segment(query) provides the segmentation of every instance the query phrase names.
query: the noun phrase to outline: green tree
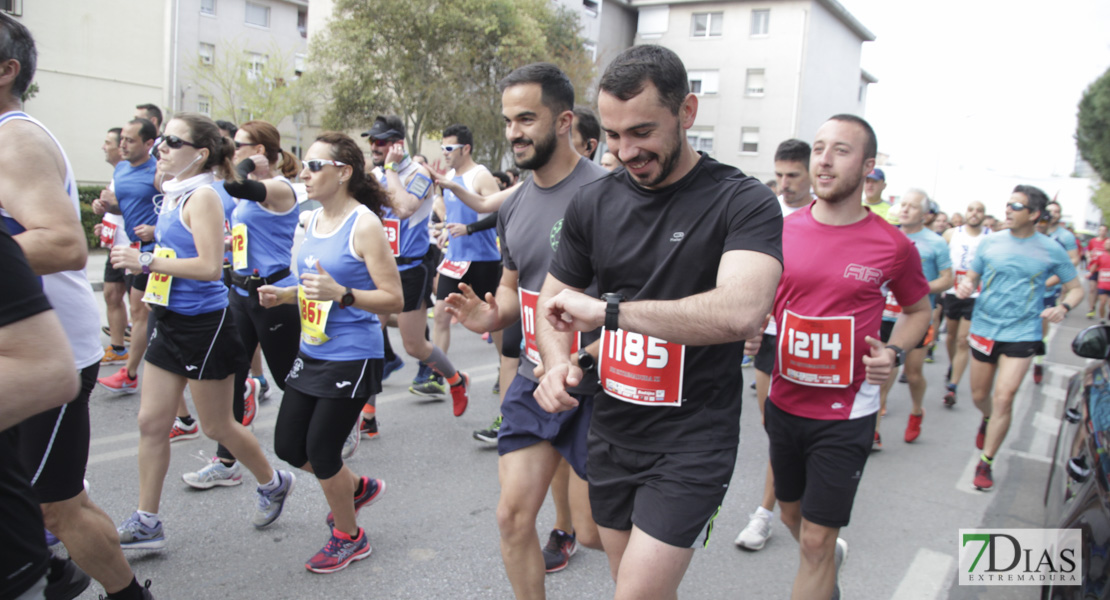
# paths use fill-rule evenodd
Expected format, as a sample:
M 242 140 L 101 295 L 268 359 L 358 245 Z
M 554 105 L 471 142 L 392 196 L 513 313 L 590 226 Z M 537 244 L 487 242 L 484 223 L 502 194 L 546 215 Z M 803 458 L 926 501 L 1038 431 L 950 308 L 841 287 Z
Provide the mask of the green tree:
M 405 120 L 409 147 L 414 149 L 425 135 L 433 136 L 452 123 L 465 123 L 475 132 L 475 159 L 496 168 L 507 150 L 496 83 L 516 67 L 539 61 L 549 61 L 566 70 L 582 97 L 595 69 L 585 51 L 576 15 L 545 0 L 412 0 L 404 3 L 385 0 L 335 0 L 333 16 L 325 31 L 311 42 L 312 85 L 324 94 L 324 126 L 339 129 L 368 127 L 377 114 L 397 114 Z
M 1076 135 L 1077 146 L 1081 155 L 1100 176 L 1103 181 L 1110 181 L 1110 68 L 1105 73 L 1093 82 L 1085 91 L 1079 103 L 1078 120 Z
M 1110 185 L 1103 181 L 1101 181 L 1092 186 L 1093 190 L 1091 201 L 1102 213 L 1102 222 L 1107 224 L 1107 216 L 1110 215 Z
M 210 97 L 212 117 L 227 119 L 235 123 L 241 123 L 254 119 L 264 120 L 278 126 L 281 120 L 311 109 L 311 99 L 306 81 L 296 76 L 292 55 L 274 44 L 262 52 L 247 51 L 238 41 L 225 41 L 217 45 L 217 53 L 210 63 L 204 61 L 198 56 L 197 62 L 189 66 L 189 71 L 201 94 Z

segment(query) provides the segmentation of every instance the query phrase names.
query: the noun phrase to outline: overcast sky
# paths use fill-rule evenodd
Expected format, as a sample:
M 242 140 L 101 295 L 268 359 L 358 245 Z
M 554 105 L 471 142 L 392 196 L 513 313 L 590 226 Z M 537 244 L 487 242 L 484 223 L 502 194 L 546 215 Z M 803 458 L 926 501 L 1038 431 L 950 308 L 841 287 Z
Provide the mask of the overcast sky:
M 889 155 L 895 164 L 935 169 L 940 177 L 953 170 L 989 170 L 998 174 L 1034 177 L 1071 174 L 1076 154 L 1074 140 L 1077 104 L 1085 87 L 1110 67 L 1110 3 L 1106 0 L 927 0 L 839 0 L 853 15 L 877 36 L 876 42 L 864 43 L 862 67 L 880 80 L 869 89 L 866 117 L 876 129 L 880 151 Z

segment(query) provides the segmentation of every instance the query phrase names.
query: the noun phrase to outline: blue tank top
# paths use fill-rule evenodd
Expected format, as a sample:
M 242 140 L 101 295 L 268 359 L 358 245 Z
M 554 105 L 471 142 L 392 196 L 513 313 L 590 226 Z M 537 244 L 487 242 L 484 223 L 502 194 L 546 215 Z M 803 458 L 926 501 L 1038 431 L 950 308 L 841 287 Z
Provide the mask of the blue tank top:
M 298 252 L 298 261 L 302 273 L 315 273 L 317 263 L 322 262 L 328 272 L 338 284 L 357 290 L 372 290 L 376 288 L 367 270 L 365 261 L 356 255 L 353 248 L 353 231 L 358 218 L 376 218 L 367 207 L 359 204 L 336 230 L 324 235 L 316 234 L 316 226 L 323 209 L 314 210 L 305 231 L 304 240 Z M 354 307 L 340 308 L 338 302 L 332 302 L 324 331 L 329 340 L 319 345 L 310 345 L 301 340 L 300 351 L 313 359 L 347 361 L 384 357 L 383 337 L 377 315 Z
M 400 220 L 400 236 L 399 245 L 400 257 L 409 258 L 420 258 L 426 255 L 431 241 L 427 231 L 431 213 L 432 196 L 430 187 L 425 193 L 421 208 L 408 218 Z M 406 157 L 402 162 L 398 171 L 399 179 L 405 183 L 419 169 L 419 165 L 411 162 L 410 158 Z M 419 266 L 419 262 L 397 266 L 399 271 L 410 269 Z M 385 218 L 398 218 L 387 205 L 384 209 Z M 388 181 L 383 171 L 379 181 L 384 190 L 388 188 Z
M 447 248 L 446 259 L 453 261 L 497 261 L 501 258 L 496 239 L 496 228 L 491 228 L 464 236 L 452 238 Z M 446 212 L 446 223 L 470 224 L 487 215 L 478 213 L 464 203 L 451 190 L 443 189 L 443 196 Z M 455 175 L 451 179 L 469 190 L 473 191 L 473 178 L 486 169 L 479 164 L 463 175 Z M 449 175 L 454 175 L 453 170 Z
M 212 184 L 212 188 L 216 191 L 220 198 L 223 207 L 224 215 L 224 229 L 225 239 L 230 236 L 231 228 L 231 215 L 236 206 L 236 200 L 227 192 L 223 180 Z M 231 262 L 233 253 L 229 250 L 224 253 L 224 261 Z
M 236 270 L 239 275 L 250 276 L 256 268 L 262 277 L 267 277 L 283 269 L 290 267 L 293 243 L 299 216 L 299 207 L 295 204 L 288 210 L 282 213 L 272 212 L 256 202 L 242 200 L 234 210 L 231 217 L 231 227 L 244 223 L 247 228 L 247 269 Z M 298 284 L 296 276 L 291 273 L 275 285 L 285 287 Z M 246 296 L 247 292 L 237 286 L 232 286 L 233 290 L 241 296 Z M 277 179 L 288 184 L 288 180 L 282 177 Z
M 172 281 L 169 302 L 167 309 L 184 315 L 196 315 L 220 310 L 228 306 L 227 289 L 221 281 L 198 281 L 175 276 Z M 198 257 L 197 251 L 192 233 L 181 219 L 181 211 L 195 190 L 185 194 L 173 209 L 160 213 L 155 230 L 155 241 L 158 246 L 173 249 L 178 259 Z
M 157 161 L 152 157 L 138 167 L 134 167 L 127 161 L 118 162 L 113 176 L 115 193 L 124 222 L 124 230 L 131 242 L 141 241 L 133 229 L 139 225 L 154 225 L 157 219 L 154 200 L 159 193 L 154 184 Z M 153 248 L 153 242 L 141 244 L 141 250 L 148 251 Z

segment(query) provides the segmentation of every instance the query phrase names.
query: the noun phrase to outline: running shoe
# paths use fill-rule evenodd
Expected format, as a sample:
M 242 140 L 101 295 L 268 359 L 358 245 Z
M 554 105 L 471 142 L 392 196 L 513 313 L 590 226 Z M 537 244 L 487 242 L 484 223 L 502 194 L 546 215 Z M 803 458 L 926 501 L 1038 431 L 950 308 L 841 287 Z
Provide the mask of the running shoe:
M 928 347 L 927 353 L 924 362 L 929 364 L 935 363 L 934 353 L 936 344 L 934 343 Z
M 836 576 L 834 586 L 833 596 L 831 596 L 832 600 L 840 600 L 839 575 L 839 571 L 845 561 L 848 551 L 848 545 L 846 541 L 841 538 L 837 538 L 834 553 L 834 564 Z
M 771 516 L 764 516 L 758 511 L 750 516 L 749 524 L 740 532 L 734 543 L 739 547 L 747 550 L 756 551 L 762 549 L 772 534 Z
M 876 431 L 874 436 L 873 445 L 871 451 L 876 452 L 881 451 L 883 448 L 882 444 L 881 437 L 878 431 Z
M 386 484 L 384 480 L 361 477 L 361 483 L 362 493 L 354 496 L 354 504 L 356 519 L 360 509 L 365 506 L 375 503 L 382 495 L 386 489 Z M 334 518 L 333 514 L 330 510 L 326 518 L 326 522 L 329 528 L 334 528 Z
M 420 367 L 417 374 L 409 388 L 409 392 L 419 396 L 428 397 L 440 397 L 446 395 L 447 391 L 442 378 L 429 367 L 420 362 Z
M 126 366 L 124 366 L 119 371 L 112 375 L 107 377 L 98 378 L 97 383 L 112 393 L 117 394 L 128 394 L 136 392 L 138 388 L 137 381 L 137 377 L 129 377 Z
M 189 440 L 198 438 L 200 434 L 198 422 L 194 421 L 191 425 L 187 425 L 179 418 L 175 418 L 174 424 L 169 434 L 170 443 L 181 441 Z
M 952 366 L 950 365 L 947 369 L 945 378 L 946 382 L 951 380 L 952 370 Z
M 495 395 L 499 395 L 501 391 L 499 376 L 494 382 L 491 391 Z
M 257 511 L 252 520 L 252 524 L 255 528 L 262 529 L 272 524 L 281 515 L 284 503 L 292 492 L 295 484 L 295 477 L 292 472 L 283 470 L 277 471 L 280 483 L 278 487 L 271 491 L 264 491 L 261 486 L 257 489 L 258 499 Z
M 575 534 L 569 534 L 559 529 L 553 529 L 550 534 L 549 539 L 543 550 L 546 573 L 552 573 L 560 571 L 567 567 L 570 557 L 574 555 L 578 548 Z
M 988 422 L 987 418 L 982 421 L 976 437 L 976 446 L 980 451 L 984 448 L 986 433 L 987 435 Z
M 359 528 L 357 537 L 353 540 L 346 534 L 333 530 L 331 537 L 324 547 L 306 562 L 305 567 L 311 572 L 324 574 L 331 573 L 344 569 L 353 562 L 369 557 L 373 553 L 368 541 L 368 537 L 363 529 Z
M 128 358 L 128 350 L 125 348 L 122 353 L 117 353 L 111 345 L 110 345 L 105 348 L 105 353 L 101 360 L 101 365 L 109 365 L 122 364 L 126 362 Z
M 1086 318 L 1090 319 L 1094 319 L 1096 315 L 1095 311 L 1091 311 L 1087 313 L 1086 314 Z
M 741 368 L 747 368 L 753 366 L 754 361 L 751 356 L 746 355 L 742 357 Z
M 1033 380 L 1036 385 L 1040 385 L 1043 380 L 1043 365 L 1037 364 L 1033 364 Z
M 48 600 L 69 600 L 77 597 L 88 588 L 91 582 L 91 577 L 81 569 L 70 559 L 52 559 L 47 579 L 47 584 L 44 597 Z
M 126 328 L 124 338 L 126 344 L 131 342 L 132 327 L 129 323 Z M 111 337 L 110 328 L 107 326 L 102 326 L 102 331 L 104 335 L 110 338 Z
M 385 362 L 383 369 L 383 375 L 382 380 L 384 381 L 388 379 L 392 373 L 403 368 L 405 364 L 403 360 L 399 356 L 395 355 L 393 360 Z
M 911 443 L 917 439 L 921 433 L 921 429 L 924 413 L 920 415 L 910 414 L 904 436 L 904 442 Z
M 981 459 L 976 468 L 975 475 L 973 481 L 973 486 L 982 491 L 989 491 L 993 485 L 992 466 L 985 461 Z
M 143 525 L 137 510 L 117 528 L 121 547 L 125 549 L 161 549 L 165 547 L 165 540 L 162 522 L 158 520 L 154 526 Z
M 755 381 L 751 381 L 753 382 L 749 386 L 751 390 L 755 390 L 757 389 L 757 385 Z
M 263 376 L 254 377 L 259 382 L 260 386 L 258 401 L 261 402 L 268 402 L 271 398 L 271 387 L 267 379 Z
M 360 432 L 370 439 L 376 438 L 379 434 L 378 423 L 375 416 L 369 419 L 362 419 L 360 426 Z
M 948 383 L 946 386 L 946 392 L 943 399 L 944 407 L 951 408 L 957 404 L 957 384 Z
M 469 399 L 468 391 L 470 378 L 466 373 L 459 371 L 458 374 L 461 378 L 460 382 L 450 386 L 451 395 L 453 404 L 453 413 L 455 417 L 459 417 L 463 415 L 468 407 Z
M 259 396 L 261 386 L 258 380 L 252 377 L 248 377 L 245 383 L 244 398 L 244 412 L 242 421 L 242 425 L 246 427 L 250 427 L 256 417 L 257 411 L 257 400 Z
M 498 434 L 501 427 L 503 417 L 499 414 L 494 420 L 489 427 L 483 430 L 475 430 L 473 433 L 473 438 L 479 441 L 495 444 L 497 443 Z
M 195 472 L 186 473 L 182 475 L 183 481 L 192 488 L 204 490 L 219 486 L 227 487 L 240 485 L 242 481 L 241 469 L 238 462 L 233 463 L 229 466 L 217 457 L 214 457 L 210 464 Z
M 341 455 L 344 460 L 349 459 L 357 451 L 360 441 L 362 420 L 360 417 L 350 431 L 344 442 Z

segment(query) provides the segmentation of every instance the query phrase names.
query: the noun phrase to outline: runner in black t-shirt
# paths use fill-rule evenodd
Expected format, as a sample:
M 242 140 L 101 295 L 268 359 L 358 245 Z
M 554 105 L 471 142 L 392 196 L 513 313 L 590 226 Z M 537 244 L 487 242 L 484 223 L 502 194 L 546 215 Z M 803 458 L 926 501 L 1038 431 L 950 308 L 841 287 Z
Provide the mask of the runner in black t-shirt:
M 599 111 L 608 142 L 626 169 L 582 187 L 566 212 L 561 241 L 539 299 L 538 343 L 547 373 L 535 396 L 545 410 L 559 413 L 578 404 L 565 390 L 582 379 L 582 371 L 569 361 L 570 330 L 589 331 L 604 324 L 598 372 L 604 392 L 597 395 L 588 443 L 589 497 L 620 597 L 673 597 L 698 543 L 705 542 L 732 475 L 738 445 L 742 382 L 739 368 L 744 339 L 759 334 L 781 272 L 782 215 L 773 193 L 758 181 L 695 151 L 684 139 L 697 114 L 697 97 L 689 93 L 685 68 L 673 51 L 647 44 L 626 50 L 611 63 L 600 83 Z M 595 278 L 605 301 L 580 293 Z

